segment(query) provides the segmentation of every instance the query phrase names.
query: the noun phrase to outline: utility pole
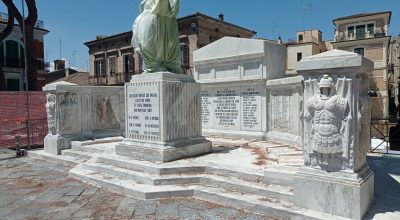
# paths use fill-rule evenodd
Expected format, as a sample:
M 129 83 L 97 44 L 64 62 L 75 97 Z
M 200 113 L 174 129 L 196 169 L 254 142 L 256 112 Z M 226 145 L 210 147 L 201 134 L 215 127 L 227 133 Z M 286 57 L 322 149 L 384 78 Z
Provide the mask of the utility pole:
M 75 67 L 76 65 L 75 61 L 76 61 L 75 57 L 76 59 L 76 52 L 78 51 L 74 50 L 73 49 L 72 56 L 72 67 Z

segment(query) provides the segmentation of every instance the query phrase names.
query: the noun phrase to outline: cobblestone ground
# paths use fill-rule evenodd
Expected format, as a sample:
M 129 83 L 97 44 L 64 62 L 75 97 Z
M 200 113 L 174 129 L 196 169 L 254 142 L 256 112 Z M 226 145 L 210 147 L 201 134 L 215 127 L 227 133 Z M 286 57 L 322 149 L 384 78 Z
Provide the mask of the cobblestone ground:
M 0 219 L 4 220 L 9 219 L 14 220 L 23 219 L 27 220 L 58 219 L 175 219 L 267 219 L 267 217 L 254 214 L 228 207 L 194 199 L 174 199 L 145 201 L 136 199 L 91 186 L 68 177 L 67 168 L 46 162 L 25 157 L 21 158 L 9 158 L 4 152 L 0 152 Z

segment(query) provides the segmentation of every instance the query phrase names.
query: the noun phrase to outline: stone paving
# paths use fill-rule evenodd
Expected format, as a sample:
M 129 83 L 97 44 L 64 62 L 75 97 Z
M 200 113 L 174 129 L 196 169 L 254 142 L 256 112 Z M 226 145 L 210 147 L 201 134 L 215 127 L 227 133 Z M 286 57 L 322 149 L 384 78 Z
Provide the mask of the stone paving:
M 26 157 L 20 158 L 8 158 L 13 155 L 7 156 L 3 155 L 4 159 L 0 159 L 0 219 L 18 220 L 55 219 L 268 219 L 268 217 L 254 214 L 221 205 L 195 199 L 179 199 L 157 200 L 144 201 L 114 193 L 88 185 L 68 177 L 67 173 L 68 168 L 58 165 Z
M 68 167 L 26 157 L 20 158 L 14 158 L 10 151 L 0 150 L 0 219 L 10 219 L 14 220 L 23 219 L 27 220 L 44 219 L 267 219 L 269 218 L 233 208 L 196 199 L 176 199 L 144 201 L 114 193 L 88 185 L 68 177 Z M 371 155 L 367 158 L 369 164 L 375 173 L 375 199 L 365 219 L 400 219 L 400 156 Z

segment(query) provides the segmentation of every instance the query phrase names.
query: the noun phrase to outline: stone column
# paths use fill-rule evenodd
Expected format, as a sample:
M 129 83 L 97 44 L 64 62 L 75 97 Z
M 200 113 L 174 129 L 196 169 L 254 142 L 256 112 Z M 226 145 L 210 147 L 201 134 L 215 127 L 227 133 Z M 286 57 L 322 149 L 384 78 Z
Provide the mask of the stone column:
M 211 142 L 207 141 L 202 135 L 201 122 L 201 103 L 200 84 L 195 82 L 193 76 L 181 74 L 175 74 L 167 72 L 160 72 L 156 73 L 149 73 L 133 76 L 130 83 L 125 84 L 126 116 L 125 115 L 126 126 L 126 137 L 121 144 L 116 145 L 116 154 L 155 162 L 167 162 L 178 159 L 206 153 L 211 151 Z
M 57 87 L 62 86 L 76 86 L 76 84 L 65 82 L 59 82 L 55 83 L 48 84 L 42 88 L 47 94 L 47 100 L 46 107 L 48 126 L 48 133 L 44 140 L 44 152 L 56 155 L 60 155 L 62 149 L 68 149 L 68 144 L 64 138 L 61 134 L 60 123 L 60 108 L 58 108 L 59 102 L 60 102 L 57 96 Z
M 297 206 L 354 219 L 361 219 L 367 211 L 374 197 L 374 176 L 366 162 L 366 154 L 370 145 L 370 127 L 371 107 L 368 95 L 369 77 L 373 69 L 373 62 L 357 54 L 338 50 L 334 50 L 303 59 L 298 63 L 297 70 L 304 78 L 304 125 L 303 140 L 305 163 L 295 177 L 295 202 Z

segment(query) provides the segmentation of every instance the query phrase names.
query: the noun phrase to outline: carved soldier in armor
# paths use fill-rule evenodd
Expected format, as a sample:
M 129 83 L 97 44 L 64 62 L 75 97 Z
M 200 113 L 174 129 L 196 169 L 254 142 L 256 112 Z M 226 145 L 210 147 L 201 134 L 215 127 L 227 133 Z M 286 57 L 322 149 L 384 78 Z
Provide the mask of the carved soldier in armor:
M 309 120 L 311 127 L 311 137 L 310 144 L 313 151 L 323 154 L 332 154 L 343 153 L 344 150 L 342 141 L 344 133 L 343 128 L 344 124 L 343 121 L 346 121 L 346 112 L 348 108 L 348 100 L 337 95 L 334 85 L 334 80 L 327 75 L 324 75 L 318 85 L 321 93 L 315 95 L 307 100 L 306 105 L 307 114 L 306 115 L 306 120 Z

